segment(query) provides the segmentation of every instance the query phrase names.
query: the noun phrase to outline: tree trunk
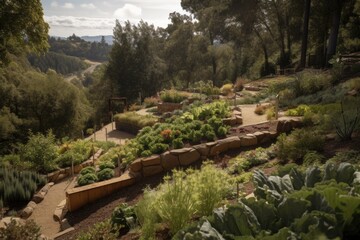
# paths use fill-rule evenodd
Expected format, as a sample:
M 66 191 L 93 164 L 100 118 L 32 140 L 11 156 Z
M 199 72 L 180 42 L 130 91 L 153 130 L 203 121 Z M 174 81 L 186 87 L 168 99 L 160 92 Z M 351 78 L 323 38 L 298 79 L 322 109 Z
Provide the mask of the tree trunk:
M 327 65 L 329 64 L 328 61 L 335 55 L 336 51 L 338 35 L 340 25 L 341 15 L 342 10 L 343 2 L 342 0 L 334 0 L 334 10 L 332 16 L 332 25 L 329 37 L 328 45 L 327 49 L 327 53 L 326 57 Z
M 269 67 L 268 54 L 267 48 L 266 44 L 260 34 L 255 28 L 254 31 L 259 39 L 260 39 L 262 47 L 264 54 L 264 71 L 265 75 L 268 75 L 270 71 Z
M 216 86 L 216 82 L 217 66 L 216 59 L 214 55 L 212 55 L 212 71 L 213 69 L 212 77 L 212 81 L 214 86 Z M 209 33 L 210 43 L 212 47 L 214 44 L 213 36 L 212 35 L 210 31 Z
M 299 69 L 301 69 L 305 68 L 306 64 L 307 42 L 308 44 L 308 31 L 310 12 L 311 0 L 306 0 L 304 6 L 304 16 L 303 21 L 304 19 L 303 26 L 302 44 L 301 47 L 301 57 L 299 67 Z

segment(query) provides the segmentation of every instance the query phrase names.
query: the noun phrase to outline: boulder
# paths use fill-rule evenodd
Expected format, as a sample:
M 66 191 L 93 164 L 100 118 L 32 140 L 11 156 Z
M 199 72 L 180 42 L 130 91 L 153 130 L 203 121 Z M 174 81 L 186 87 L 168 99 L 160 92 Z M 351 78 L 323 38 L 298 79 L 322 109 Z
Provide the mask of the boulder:
M 241 142 L 239 137 L 235 136 L 233 137 L 231 137 L 227 138 L 229 142 L 229 149 L 237 149 L 241 147 Z
M 277 133 L 289 133 L 292 129 L 292 122 L 287 120 L 279 120 L 277 126 L 277 130 L 276 128 Z
M 64 216 L 66 215 L 67 211 L 66 199 L 64 200 L 62 200 L 57 206 L 54 212 L 53 217 L 56 221 L 61 222 Z
M 218 140 L 216 145 L 212 147 L 211 147 L 209 156 L 214 156 L 221 153 L 228 151 L 229 147 L 229 142 L 231 142 L 227 139 L 221 139 L 223 140 Z
M 252 146 L 257 145 L 257 140 L 256 136 L 255 136 L 252 134 L 247 134 L 247 135 L 240 137 L 241 145 L 243 147 Z
M 179 156 L 179 161 L 182 166 L 187 166 L 199 160 L 201 155 L 200 154 L 197 150 L 193 149 L 189 149 L 191 150 L 180 155 Z
M 205 157 L 209 155 L 209 152 L 210 148 L 206 146 L 208 145 L 205 144 L 199 144 L 201 145 L 196 145 L 192 147 L 197 150 L 200 154 L 201 156 L 205 156 Z
M 156 165 L 152 166 L 149 166 L 143 167 L 143 176 L 146 177 L 155 175 L 162 172 L 163 171 L 163 167 L 160 165 Z
M 240 125 L 243 124 L 243 120 L 242 116 L 237 115 L 235 116 L 236 120 L 236 124 Z
M 47 178 L 48 182 L 55 182 L 58 177 L 60 173 L 59 169 L 58 171 L 57 171 L 47 174 Z
M 233 115 L 238 116 L 242 116 L 242 112 L 237 110 L 234 110 L 233 113 Z
M 66 218 L 64 218 L 61 222 L 60 226 L 60 230 L 63 231 L 67 229 L 71 228 L 71 226 Z
M 147 157 L 142 159 L 141 162 L 143 166 L 148 166 L 159 165 L 161 164 L 161 160 L 160 155 L 153 155 L 149 157 Z
M 20 214 L 21 218 L 26 219 L 30 217 L 33 212 L 34 209 L 31 207 L 28 206 L 26 207 L 22 210 Z
M 30 207 L 34 209 L 38 206 L 37 205 L 34 201 L 30 201 L 27 205 L 27 207 Z
M 82 164 L 77 164 L 79 165 L 75 165 L 74 168 L 74 173 L 77 174 L 83 169 Z
M 178 158 L 178 156 L 173 155 L 168 151 L 162 154 L 161 155 L 161 162 L 162 166 L 166 171 L 178 167 L 180 164 Z
M 138 159 L 134 161 L 130 164 L 129 168 L 131 172 L 140 172 L 142 168 L 142 163 L 141 159 Z
M 177 156 L 188 152 L 192 150 L 192 148 L 180 148 L 182 149 L 178 149 L 170 150 L 170 152 L 171 154 Z
M 222 119 L 223 124 L 231 126 L 233 126 L 237 124 L 237 120 L 236 117 L 232 117 L 228 118 Z
M 32 199 L 32 201 L 36 203 L 37 204 L 43 201 L 44 197 L 44 195 L 40 193 L 38 193 L 34 195 Z

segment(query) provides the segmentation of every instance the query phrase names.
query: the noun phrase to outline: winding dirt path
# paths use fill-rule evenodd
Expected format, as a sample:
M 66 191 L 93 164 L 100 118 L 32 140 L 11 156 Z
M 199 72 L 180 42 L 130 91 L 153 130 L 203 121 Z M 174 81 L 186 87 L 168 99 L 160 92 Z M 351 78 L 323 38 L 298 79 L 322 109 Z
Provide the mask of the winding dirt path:
M 84 75 L 83 76 L 87 73 L 91 73 L 90 74 L 94 71 L 96 67 L 102 64 L 103 63 L 98 62 L 94 62 L 86 59 L 87 60 L 83 60 L 87 63 L 91 65 L 80 73 L 82 74 L 80 75 Z M 65 80 L 69 82 L 74 79 L 77 78 L 77 74 L 72 74 L 74 75 L 71 75 L 65 78 Z
M 60 223 L 54 220 L 53 215 L 56 208 L 59 203 L 66 198 L 65 191 L 66 193 L 67 188 L 72 188 L 75 184 L 75 179 L 71 178 L 67 178 L 51 187 L 45 197 L 44 200 L 37 205 L 29 219 L 33 219 L 41 228 L 41 232 L 47 237 L 51 238 L 60 231 Z

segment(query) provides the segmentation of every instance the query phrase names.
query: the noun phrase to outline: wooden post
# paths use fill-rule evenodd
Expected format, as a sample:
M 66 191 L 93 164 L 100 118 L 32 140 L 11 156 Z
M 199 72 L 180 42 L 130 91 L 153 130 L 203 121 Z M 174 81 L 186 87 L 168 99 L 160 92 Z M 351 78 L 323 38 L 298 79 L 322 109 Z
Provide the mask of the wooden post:
M 95 168 L 95 149 L 93 143 L 92 145 L 92 153 L 93 165 Z
M 275 104 L 275 119 L 278 120 L 278 116 L 279 106 L 279 95 L 280 94 L 276 95 Z
M 105 135 L 106 143 L 108 140 L 107 128 L 105 128 Z

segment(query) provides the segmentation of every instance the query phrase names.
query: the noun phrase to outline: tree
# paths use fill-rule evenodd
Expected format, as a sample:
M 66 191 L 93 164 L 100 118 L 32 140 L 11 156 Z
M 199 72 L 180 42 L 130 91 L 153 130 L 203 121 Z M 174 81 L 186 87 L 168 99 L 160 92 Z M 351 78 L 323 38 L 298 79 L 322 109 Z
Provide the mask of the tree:
M 311 0 L 305 0 L 304 8 L 303 27 L 303 33 L 301 49 L 301 54 L 299 68 L 301 69 L 305 68 L 306 64 L 306 54 L 307 50 L 308 34 L 308 28 L 309 24 L 310 12 Z
M 333 4 L 332 18 L 331 29 L 329 37 L 327 50 L 327 54 L 326 56 L 327 62 L 335 55 L 336 51 L 337 44 L 341 18 L 341 15 L 344 4 L 343 5 L 343 0 L 332 0 Z
M 8 53 L 21 52 L 25 50 L 33 51 L 39 53 L 47 51 L 48 47 L 48 31 L 49 27 L 43 18 L 43 10 L 40 0 L 26 1 L 28 0 L 0 0 L 0 64 L 9 63 Z

